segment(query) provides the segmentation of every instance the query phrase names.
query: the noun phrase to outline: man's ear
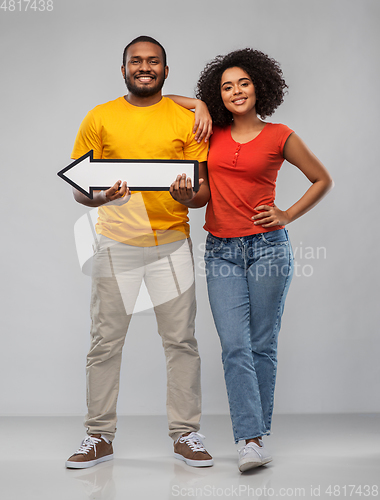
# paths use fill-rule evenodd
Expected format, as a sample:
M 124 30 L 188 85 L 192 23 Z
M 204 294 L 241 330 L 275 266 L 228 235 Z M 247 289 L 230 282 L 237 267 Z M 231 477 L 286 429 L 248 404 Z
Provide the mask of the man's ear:
M 165 79 L 167 79 L 169 72 L 169 67 L 167 66 L 165 66 L 165 71 L 164 76 L 165 74 Z
M 123 64 L 121 67 L 121 71 L 124 79 L 125 79 L 125 67 Z

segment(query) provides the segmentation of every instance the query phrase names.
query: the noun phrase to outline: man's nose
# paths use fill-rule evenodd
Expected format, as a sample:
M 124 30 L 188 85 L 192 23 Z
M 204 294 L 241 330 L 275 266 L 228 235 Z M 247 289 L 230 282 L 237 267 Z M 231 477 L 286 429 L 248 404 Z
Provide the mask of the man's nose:
M 142 71 L 146 71 L 146 72 L 150 71 L 150 67 L 148 63 L 148 62 L 143 60 L 140 65 L 140 70 Z

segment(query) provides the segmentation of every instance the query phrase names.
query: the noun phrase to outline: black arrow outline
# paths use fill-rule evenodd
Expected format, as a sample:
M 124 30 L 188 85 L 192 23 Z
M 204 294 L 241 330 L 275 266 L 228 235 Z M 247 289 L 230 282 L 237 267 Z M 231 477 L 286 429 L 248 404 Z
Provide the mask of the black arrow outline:
M 90 158 L 90 163 L 158 163 L 156 164 L 165 163 L 190 164 L 194 164 L 194 171 L 193 188 L 196 193 L 199 189 L 199 161 L 185 160 L 161 159 L 93 159 L 93 150 L 91 150 L 57 173 L 59 177 L 82 193 L 90 199 L 93 199 L 93 192 L 97 190 L 107 190 L 112 186 L 89 186 L 90 193 L 79 186 L 65 175 L 64 174 L 88 157 Z M 159 187 L 133 186 L 127 186 L 132 191 L 169 191 L 170 187 L 165 186 Z

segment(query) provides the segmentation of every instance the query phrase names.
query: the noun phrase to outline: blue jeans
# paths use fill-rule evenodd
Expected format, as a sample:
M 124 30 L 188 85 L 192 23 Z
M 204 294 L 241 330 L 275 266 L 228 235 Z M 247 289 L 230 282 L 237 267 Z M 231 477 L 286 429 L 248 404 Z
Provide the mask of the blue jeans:
M 208 292 L 212 312 L 222 347 L 222 358 L 235 442 L 270 434 L 277 364 L 277 342 L 285 300 L 293 273 L 293 255 L 286 228 L 269 232 L 234 238 L 218 238 L 210 234 L 207 236 L 205 257 Z

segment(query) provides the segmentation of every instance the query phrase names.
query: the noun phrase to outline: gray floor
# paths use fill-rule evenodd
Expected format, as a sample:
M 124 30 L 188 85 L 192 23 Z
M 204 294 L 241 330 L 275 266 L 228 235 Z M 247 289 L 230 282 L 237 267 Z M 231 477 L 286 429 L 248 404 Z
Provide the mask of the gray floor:
M 8 500 L 72 500 L 103 499 L 107 500 L 193 498 L 320 498 L 324 499 L 343 498 L 375 498 L 380 495 L 380 414 L 374 415 L 331 415 L 275 416 L 271 436 L 264 441 L 274 458 L 272 463 L 264 467 L 242 474 L 237 470 L 237 451 L 232 439 L 230 422 L 228 416 L 203 416 L 201 432 L 207 436 L 206 445 L 215 462 L 214 467 L 201 469 L 189 467 L 172 457 L 172 442 L 167 438 L 166 417 L 119 417 L 117 437 L 114 443 L 115 459 L 87 470 L 68 470 L 64 468 L 65 459 L 76 450 L 84 436 L 81 419 L 76 417 L 48 418 L 0 417 L 1 462 L 0 467 L 0 498 Z

